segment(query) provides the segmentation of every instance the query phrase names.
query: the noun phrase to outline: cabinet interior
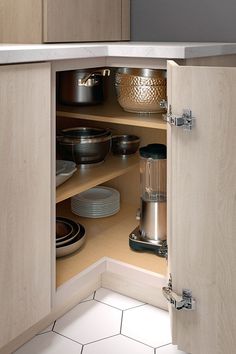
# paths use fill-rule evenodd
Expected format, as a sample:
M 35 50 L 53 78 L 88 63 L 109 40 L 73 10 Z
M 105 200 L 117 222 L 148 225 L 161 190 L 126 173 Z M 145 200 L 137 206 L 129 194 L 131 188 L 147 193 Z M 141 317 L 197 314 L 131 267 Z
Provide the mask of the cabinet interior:
M 110 153 L 105 162 L 100 165 L 83 170 L 79 169 L 69 180 L 56 189 L 56 215 L 70 218 L 85 226 L 87 238 L 85 245 L 79 250 L 73 254 L 62 258 L 58 258 L 56 262 L 56 283 L 58 287 L 103 257 L 108 257 L 161 274 L 166 274 L 167 266 L 166 260 L 152 253 L 136 252 L 129 248 L 128 236 L 138 224 L 136 213 L 140 203 L 139 160 L 138 152 L 125 159 Z M 95 106 L 61 106 L 58 102 L 56 112 L 56 129 L 58 133 L 59 129 L 80 126 L 92 126 L 109 128 L 113 133 L 134 134 L 141 137 L 141 146 L 152 143 L 159 143 L 166 144 L 166 124 L 162 118 L 162 114 L 139 115 L 125 112 L 119 105 L 116 99 L 114 83 L 114 68 L 111 77 L 107 78 L 105 84 L 105 103 Z M 115 188 L 121 193 L 121 208 L 119 213 L 109 217 L 98 219 L 81 218 L 72 213 L 70 207 L 70 197 L 97 185 L 103 185 Z

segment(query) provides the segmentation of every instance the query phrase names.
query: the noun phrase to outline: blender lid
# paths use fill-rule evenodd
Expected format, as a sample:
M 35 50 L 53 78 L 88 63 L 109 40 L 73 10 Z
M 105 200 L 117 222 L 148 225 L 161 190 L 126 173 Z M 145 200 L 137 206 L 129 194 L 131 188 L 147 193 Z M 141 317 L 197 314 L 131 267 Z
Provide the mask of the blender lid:
M 139 150 L 140 156 L 144 158 L 161 159 L 166 159 L 167 157 L 167 150 L 166 145 L 162 144 L 149 144 L 149 145 L 142 147 Z

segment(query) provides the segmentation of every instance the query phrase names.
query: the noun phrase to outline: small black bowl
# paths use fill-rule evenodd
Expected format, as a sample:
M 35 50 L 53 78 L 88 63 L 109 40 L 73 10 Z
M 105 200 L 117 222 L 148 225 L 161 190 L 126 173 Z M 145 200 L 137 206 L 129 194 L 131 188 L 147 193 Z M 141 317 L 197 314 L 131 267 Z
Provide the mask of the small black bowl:
M 125 157 L 125 156 L 130 155 L 136 153 L 139 147 L 141 139 L 137 136 L 133 135 L 117 135 L 112 137 L 112 145 L 111 150 L 113 154 L 117 155 L 121 155 Z

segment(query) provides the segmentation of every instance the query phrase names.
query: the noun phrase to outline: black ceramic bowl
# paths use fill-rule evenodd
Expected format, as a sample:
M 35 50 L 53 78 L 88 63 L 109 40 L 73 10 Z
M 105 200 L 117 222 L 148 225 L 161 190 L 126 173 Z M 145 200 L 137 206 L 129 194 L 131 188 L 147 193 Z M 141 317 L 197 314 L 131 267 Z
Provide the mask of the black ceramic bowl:
M 62 136 L 57 137 L 58 150 L 61 157 L 64 160 L 74 161 L 78 165 L 86 165 L 99 163 L 104 161 L 110 150 L 111 142 L 111 132 L 107 129 L 81 127 L 74 129 L 66 130 L 62 131 Z
M 140 143 L 140 139 L 138 136 L 132 135 L 117 135 L 112 137 L 112 145 L 111 149 L 114 155 L 119 155 L 125 156 L 136 153 L 139 147 Z

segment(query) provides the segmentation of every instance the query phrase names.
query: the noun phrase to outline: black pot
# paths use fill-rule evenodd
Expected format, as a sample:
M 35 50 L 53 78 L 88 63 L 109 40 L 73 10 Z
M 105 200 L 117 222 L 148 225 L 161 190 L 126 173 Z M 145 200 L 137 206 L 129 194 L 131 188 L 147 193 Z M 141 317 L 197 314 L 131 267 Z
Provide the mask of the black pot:
M 62 159 L 65 160 L 74 161 L 78 165 L 86 165 L 99 163 L 105 160 L 110 150 L 111 142 L 111 133 L 108 129 L 104 129 L 84 127 L 80 127 L 78 128 L 67 129 L 62 131 L 62 136 L 57 137 L 58 150 Z
M 107 69 L 103 69 L 101 70 L 92 71 L 84 70 L 77 70 L 61 72 L 58 75 L 59 85 L 58 92 L 59 96 L 59 100 L 61 104 L 76 105 L 94 105 L 102 103 L 104 99 L 104 76 L 110 75 L 110 71 Z

